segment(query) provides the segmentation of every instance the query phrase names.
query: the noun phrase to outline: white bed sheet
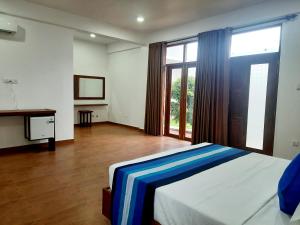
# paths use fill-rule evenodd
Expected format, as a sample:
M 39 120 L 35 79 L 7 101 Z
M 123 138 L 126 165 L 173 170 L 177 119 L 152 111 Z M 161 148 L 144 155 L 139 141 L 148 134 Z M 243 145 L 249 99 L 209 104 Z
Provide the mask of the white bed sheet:
M 277 195 L 270 200 L 264 207 L 247 222 L 246 221 L 245 225 L 289 225 L 290 223 L 291 217 L 288 215 L 279 210 L 279 200 Z
M 154 219 L 163 225 L 269 225 L 288 225 L 291 218 L 280 212 L 276 195 L 278 182 L 289 161 L 287 160 L 252 153 L 185 179 L 156 189 L 154 204 Z M 133 160 L 112 165 L 109 169 L 110 186 L 112 187 L 112 181 L 115 168 L 124 165 L 159 157 L 181 151 L 190 150 L 191 146 L 168 151 Z M 195 148 L 209 144 L 203 143 L 192 147 Z

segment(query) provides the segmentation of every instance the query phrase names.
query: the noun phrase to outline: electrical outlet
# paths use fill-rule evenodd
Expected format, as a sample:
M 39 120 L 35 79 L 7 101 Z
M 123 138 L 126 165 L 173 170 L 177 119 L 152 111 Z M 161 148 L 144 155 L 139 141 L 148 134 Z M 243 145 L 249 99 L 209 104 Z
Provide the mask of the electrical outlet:
M 18 80 L 16 79 L 3 79 L 3 83 L 8 84 L 18 84 Z

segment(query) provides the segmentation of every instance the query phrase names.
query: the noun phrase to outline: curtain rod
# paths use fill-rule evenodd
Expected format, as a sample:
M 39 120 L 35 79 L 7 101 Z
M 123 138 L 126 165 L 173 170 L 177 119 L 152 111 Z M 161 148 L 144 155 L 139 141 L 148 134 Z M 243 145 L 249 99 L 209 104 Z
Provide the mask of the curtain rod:
M 183 43 L 195 40 L 196 42 L 197 40 L 197 35 L 193 35 L 195 36 L 191 36 L 184 38 L 171 41 L 168 41 L 167 43 L 168 47 L 170 45 L 174 45 Z
M 248 24 L 240 26 L 233 27 L 233 34 L 238 33 L 244 32 L 256 29 L 262 29 L 268 27 L 275 26 L 283 23 L 286 22 L 294 20 L 297 18 L 299 13 L 293 13 L 295 14 L 290 14 L 283 16 L 258 22 Z
M 271 19 L 266 20 L 258 22 L 250 23 L 245 25 L 241 25 L 233 27 L 232 26 L 233 32 L 233 33 L 237 33 L 242 32 L 253 29 L 258 28 L 263 28 L 267 26 L 276 25 L 286 22 L 291 21 L 295 19 L 299 16 L 300 12 L 298 12 L 291 14 L 286 14 L 288 15 L 278 17 Z M 184 38 L 167 41 L 167 45 L 171 45 L 179 43 L 183 43 L 193 39 L 197 38 L 197 35 L 192 35 L 194 36 L 189 36 Z

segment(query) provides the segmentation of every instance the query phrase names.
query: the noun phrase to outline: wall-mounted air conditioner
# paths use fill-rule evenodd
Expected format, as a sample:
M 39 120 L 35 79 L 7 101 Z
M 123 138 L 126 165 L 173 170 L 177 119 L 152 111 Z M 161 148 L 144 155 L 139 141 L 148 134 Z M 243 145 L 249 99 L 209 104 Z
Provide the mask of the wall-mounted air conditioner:
M 11 33 L 16 33 L 18 28 L 18 26 L 14 20 L 7 18 L 0 18 L 0 32 Z

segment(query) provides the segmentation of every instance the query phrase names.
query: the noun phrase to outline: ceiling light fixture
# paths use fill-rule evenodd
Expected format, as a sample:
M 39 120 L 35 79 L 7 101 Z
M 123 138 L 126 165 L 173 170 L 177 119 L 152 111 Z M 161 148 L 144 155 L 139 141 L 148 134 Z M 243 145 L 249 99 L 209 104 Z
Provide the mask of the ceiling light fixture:
M 92 33 L 90 35 L 91 38 L 96 38 L 96 34 Z
M 142 23 L 144 22 L 144 17 L 142 16 L 138 16 L 137 18 L 137 22 Z

